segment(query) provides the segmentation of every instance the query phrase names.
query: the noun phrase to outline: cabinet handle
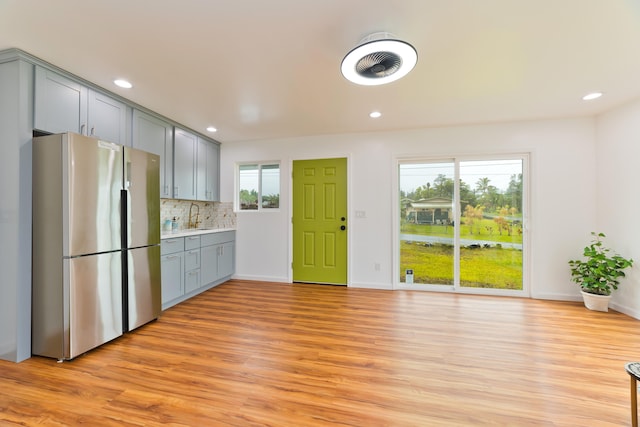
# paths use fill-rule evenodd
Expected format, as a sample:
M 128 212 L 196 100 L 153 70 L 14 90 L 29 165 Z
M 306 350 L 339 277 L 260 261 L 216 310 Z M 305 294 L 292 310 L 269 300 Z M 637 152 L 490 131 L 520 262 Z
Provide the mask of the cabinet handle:
M 196 250 L 192 250 L 194 251 L 189 251 L 190 256 L 191 255 L 196 254 L 200 251 Z
M 179 257 L 175 255 L 169 255 L 171 256 L 167 256 L 166 259 L 174 259 Z
M 86 126 L 85 124 L 81 124 L 80 129 L 80 133 L 81 135 L 85 135 L 84 131 Z
M 179 188 L 178 186 L 174 186 L 174 197 L 177 197 L 179 193 Z
M 91 127 L 91 131 L 90 136 L 94 136 L 95 127 Z

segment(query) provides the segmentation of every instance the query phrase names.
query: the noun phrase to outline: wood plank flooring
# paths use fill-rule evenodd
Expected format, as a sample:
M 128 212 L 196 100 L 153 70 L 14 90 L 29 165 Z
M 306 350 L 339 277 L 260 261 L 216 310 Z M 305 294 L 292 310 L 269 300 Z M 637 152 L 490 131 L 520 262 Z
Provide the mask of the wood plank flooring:
M 0 361 L 0 425 L 55 426 L 322 426 L 630 426 L 629 378 L 623 367 L 626 361 L 640 360 L 640 322 L 617 312 L 602 313 L 585 310 L 582 304 L 513 298 L 446 294 L 412 291 L 387 291 L 304 284 L 282 284 L 233 280 L 164 312 L 160 319 L 116 340 L 67 363 L 38 357 L 17 364 Z

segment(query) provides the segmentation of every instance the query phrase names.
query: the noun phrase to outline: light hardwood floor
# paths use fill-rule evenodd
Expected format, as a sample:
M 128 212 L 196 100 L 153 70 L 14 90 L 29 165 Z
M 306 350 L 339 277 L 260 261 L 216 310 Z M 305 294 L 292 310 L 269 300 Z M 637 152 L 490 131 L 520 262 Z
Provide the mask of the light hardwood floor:
M 630 426 L 629 379 L 623 363 L 640 359 L 640 321 L 616 312 L 603 313 L 588 311 L 581 304 L 513 298 L 402 291 L 386 291 L 303 284 L 294 285 L 233 280 L 164 312 L 160 319 L 67 363 L 38 357 L 17 364 L 0 361 L 0 425 L 87 426 L 507 426 Z

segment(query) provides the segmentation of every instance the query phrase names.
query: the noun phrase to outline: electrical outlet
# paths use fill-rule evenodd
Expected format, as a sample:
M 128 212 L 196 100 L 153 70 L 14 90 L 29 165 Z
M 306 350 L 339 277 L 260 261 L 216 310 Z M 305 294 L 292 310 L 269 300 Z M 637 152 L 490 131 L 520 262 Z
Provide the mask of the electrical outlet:
M 366 215 L 365 211 L 355 211 L 355 214 L 356 218 L 365 218 L 366 216 Z
M 374 270 L 379 272 L 380 270 L 380 264 L 381 263 L 377 262 L 375 263 L 374 264 Z

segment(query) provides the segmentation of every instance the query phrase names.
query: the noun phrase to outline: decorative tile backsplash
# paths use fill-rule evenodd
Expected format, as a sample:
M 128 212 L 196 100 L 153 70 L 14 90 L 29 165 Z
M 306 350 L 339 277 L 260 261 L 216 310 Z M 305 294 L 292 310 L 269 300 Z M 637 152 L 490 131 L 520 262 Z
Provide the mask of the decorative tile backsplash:
M 233 209 L 233 202 L 209 202 L 185 200 L 173 199 L 161 199 L 161 203 L 160 207 L 161 213 L 161 223 L 164 224 L 166 220 L 171 220 L 175 217 L 178 223 L 178 229 L 188 229 L 189 215 L 191 209 L 192 221 L 196 221 L 196 214 L 198 214 L 199 228 L 236 228 L 236 215 Z

